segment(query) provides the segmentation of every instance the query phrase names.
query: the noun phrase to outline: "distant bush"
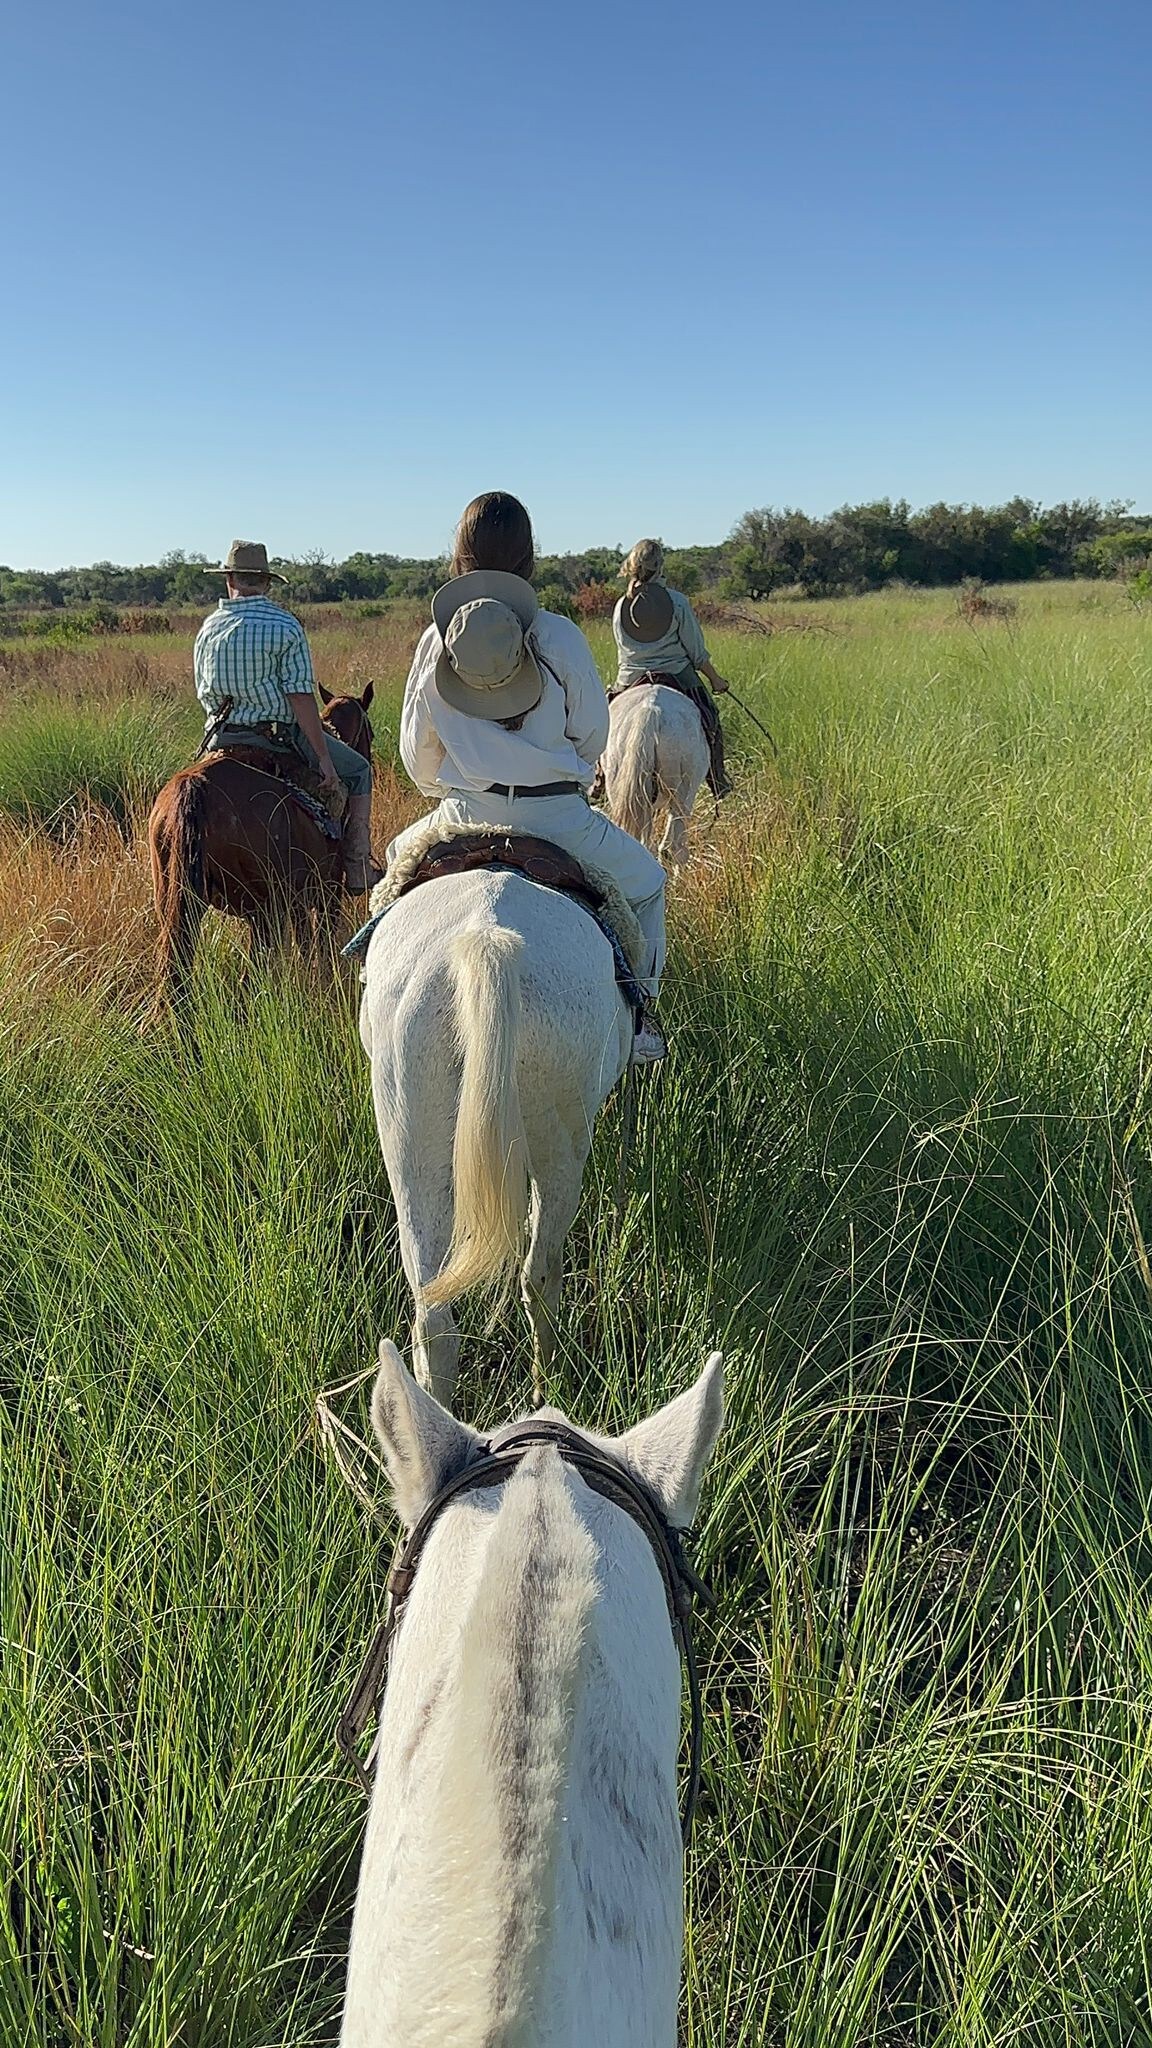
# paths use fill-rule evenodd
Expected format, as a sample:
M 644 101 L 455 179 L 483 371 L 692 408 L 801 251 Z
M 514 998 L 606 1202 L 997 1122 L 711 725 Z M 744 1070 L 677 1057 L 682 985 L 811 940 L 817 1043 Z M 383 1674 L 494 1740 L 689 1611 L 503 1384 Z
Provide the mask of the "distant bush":
M 541 608 L 573 619 L 577 617 L 572 595 L 559 583 L 551 582 L 543 585 L 537 592 Z
M 958 615 L 967 623 L 990 621 L 1011 622 L 1018 615 L 1018 604 L 1015 599 L 989 592 L 978 579 L 967 579 L 957 597 L 956 603 Z
M 114 630 L 128 635 L 145 635 L 169 633 L 174 630 L 173 622 L 169 614 L 158 609 L 135 607 L 121 612 L 118 623 Z
M 1084 574 L 1104 577 L 1130 574 L 1152 561 L 1152 528 L 1138 527 L 1101 536 L 1081 545 L 1077 552 L 1077 565 Z
M 595 620 L 611 618 L 620 595 L 620 588 L 616 583 L 596 582 L 583 582 L 572 594 L 572 615 L 582 620 Z
M 694 598 L 693 609 L 701 624 L 732 631 L 757 632 L 770 636 L 774 630 L 773 622 L 737 604 L 718 602 L 711 596 Z

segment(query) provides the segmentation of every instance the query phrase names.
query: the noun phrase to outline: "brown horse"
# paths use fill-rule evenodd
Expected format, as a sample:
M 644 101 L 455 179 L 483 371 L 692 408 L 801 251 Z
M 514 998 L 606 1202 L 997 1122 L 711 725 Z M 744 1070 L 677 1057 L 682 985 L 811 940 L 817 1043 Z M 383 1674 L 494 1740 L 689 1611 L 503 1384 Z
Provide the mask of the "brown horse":
M 283 778 L 224 752 L 212 753 L 172 777 L 157 797 L 147 824 L 159 931 L 157 954 L 158 996 L 176 1002 L 185 991 L 203 913 L 210 907 L 247 920 L 254 950 L 270 951 L 293 937 L 306 955 L 315 957 L 334 936 L 340 901 L 341 848 L 288 790 Z M 375 685 L 368 683 L 361 697 L 335 697 L 321 687 L 324 725 L 369 760 L 373 737 L 368 712 Z

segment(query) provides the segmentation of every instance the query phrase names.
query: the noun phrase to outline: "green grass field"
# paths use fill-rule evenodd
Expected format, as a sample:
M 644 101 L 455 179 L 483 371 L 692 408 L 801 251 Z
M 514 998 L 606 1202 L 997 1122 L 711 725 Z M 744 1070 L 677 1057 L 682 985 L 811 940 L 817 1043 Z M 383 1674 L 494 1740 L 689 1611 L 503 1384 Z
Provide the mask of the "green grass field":
M 730 1421 L 706 1496 L 697 1556 L 722 1597 L 701 1631 L 707 1710 L 706 1786 L 691 1860 L 683 2038 L 693 2048 L 1084 2048 L 1152 2044 L 1152 1274 L 1145 1239 L 1152 1234 L 1152 622 L 1110 587 L 1029 587 L 1014 622 L 965 626 L 946 592 L 777 609 L 774 635 L 712 635 L 714 657 L 780 741 L 779 765 L 733 706 L 724 714 L 740 789 L 714 826 L 700 805 L 695 865 L 673 892 L 667 1069 L 644 1084 L 623 1229 L 617 1226 L 618 1110 L 603 1117 L 569 1262 L 564 1351 L 552 1397 L 582 1422 L 615 1429 L 682 1386 L 714 1343 L 729 1354 Z M 381 1332 L 404 1338 L 407 1310 L 355 1023 L 355 989 L 258 982 L 225 934 L 205 947 L 197 992 L 198 1060 L 165 1032 L 140 1033 L 151 939 L 141 850 L 118 830 L 196 730 L 179 698 L 187 650 L 135 649 L 121 690 L 111 643 L 20 675 L 0 711 L 0 1631 L 0 2042 L 9 2048 L 300 2048 L 334 2042 L 363 1808 L 330 1735 L 380 1601 L 388 1549 L 324 1458 L 313 1421 L 315 1393 L 365 1366 Z M 524 1408 L 529 1386 L 525 1330 L 472 1304 L 460 1411 L 480 1424 Z M 316 631 L 325 681 L 381 677 L 385 760 L 403 676 L 403 638 L 374 621 Z

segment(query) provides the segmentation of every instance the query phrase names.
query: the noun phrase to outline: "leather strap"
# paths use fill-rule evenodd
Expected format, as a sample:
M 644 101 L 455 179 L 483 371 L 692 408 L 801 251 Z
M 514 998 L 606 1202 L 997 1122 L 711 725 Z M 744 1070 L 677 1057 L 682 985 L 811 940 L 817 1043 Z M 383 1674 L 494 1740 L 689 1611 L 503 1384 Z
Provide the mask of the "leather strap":
M 548 1445 L 592 1488 L 631 1516 L 647 1537 L 663 1583 L 673 1637 L 680 1654 L 688 1686 L 690 1722 L 688 1779 L 681 1812 L 682 1841 L 687 1847 L 698 1802 L 702 1765 L 703 1711 L 690 1624 L 692 1597 L 715 1606 L 715 1597 L 684 1557 L 682 1532 L 670 1527 L 649 1489 L 627 1469 L 564 1422 L 546 1420 L 520 1423 L 504 1436 L 479 1446 L 475 1460 L 454 1476 L 430 1502 L 411 1531 L 389 1574 L 387 1617 L 377 1629 L 351 1695 L 335 1731 L 337 1745 L 351 1765 L 364 1791 L 371 1791 L 369 1769 L 375 1761 L 375 1743 L 366 1768 L 357 1751 L 358 1738 L 380 1709 L 391 1643 L 399 1625 L 429 1533 L 445 1507 L 463 1493 L 503 1482 L 533 1446 Z

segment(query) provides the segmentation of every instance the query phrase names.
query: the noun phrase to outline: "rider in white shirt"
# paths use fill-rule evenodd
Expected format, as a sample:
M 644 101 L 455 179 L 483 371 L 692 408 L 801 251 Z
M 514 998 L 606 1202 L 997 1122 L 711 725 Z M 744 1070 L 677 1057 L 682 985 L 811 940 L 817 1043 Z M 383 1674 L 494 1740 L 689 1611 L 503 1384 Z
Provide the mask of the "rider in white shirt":
M 649 953 L 645 980 L 650 1001 L 655 1002 L 665 955 L 664 870 L 646 848 L 589 805 L 588 796 L 608 733 L 608 701 L 587 640 L 572 620 L 541 610 L 528 580 L 535 566 L 529 514 L 507 493 L 486 493 L 467 508 L 459 525 L 450 581 L 433 599 L 433 622 L 419 642 L 405 689 L 400 738 L 401 759 L 419 788 L 438 803 L 430 818 L 410 829 L 413 837 L 433 821 L 527 833 L 548 839 L 573 856 L 611 875 L 636 913 Z M 659 1027 L 647 1016 L 637 1032 L 636 1058 L 659 1058 L 665 1047 Z M 390 850 L 392 856 L 410 839 L 405 832 Z

